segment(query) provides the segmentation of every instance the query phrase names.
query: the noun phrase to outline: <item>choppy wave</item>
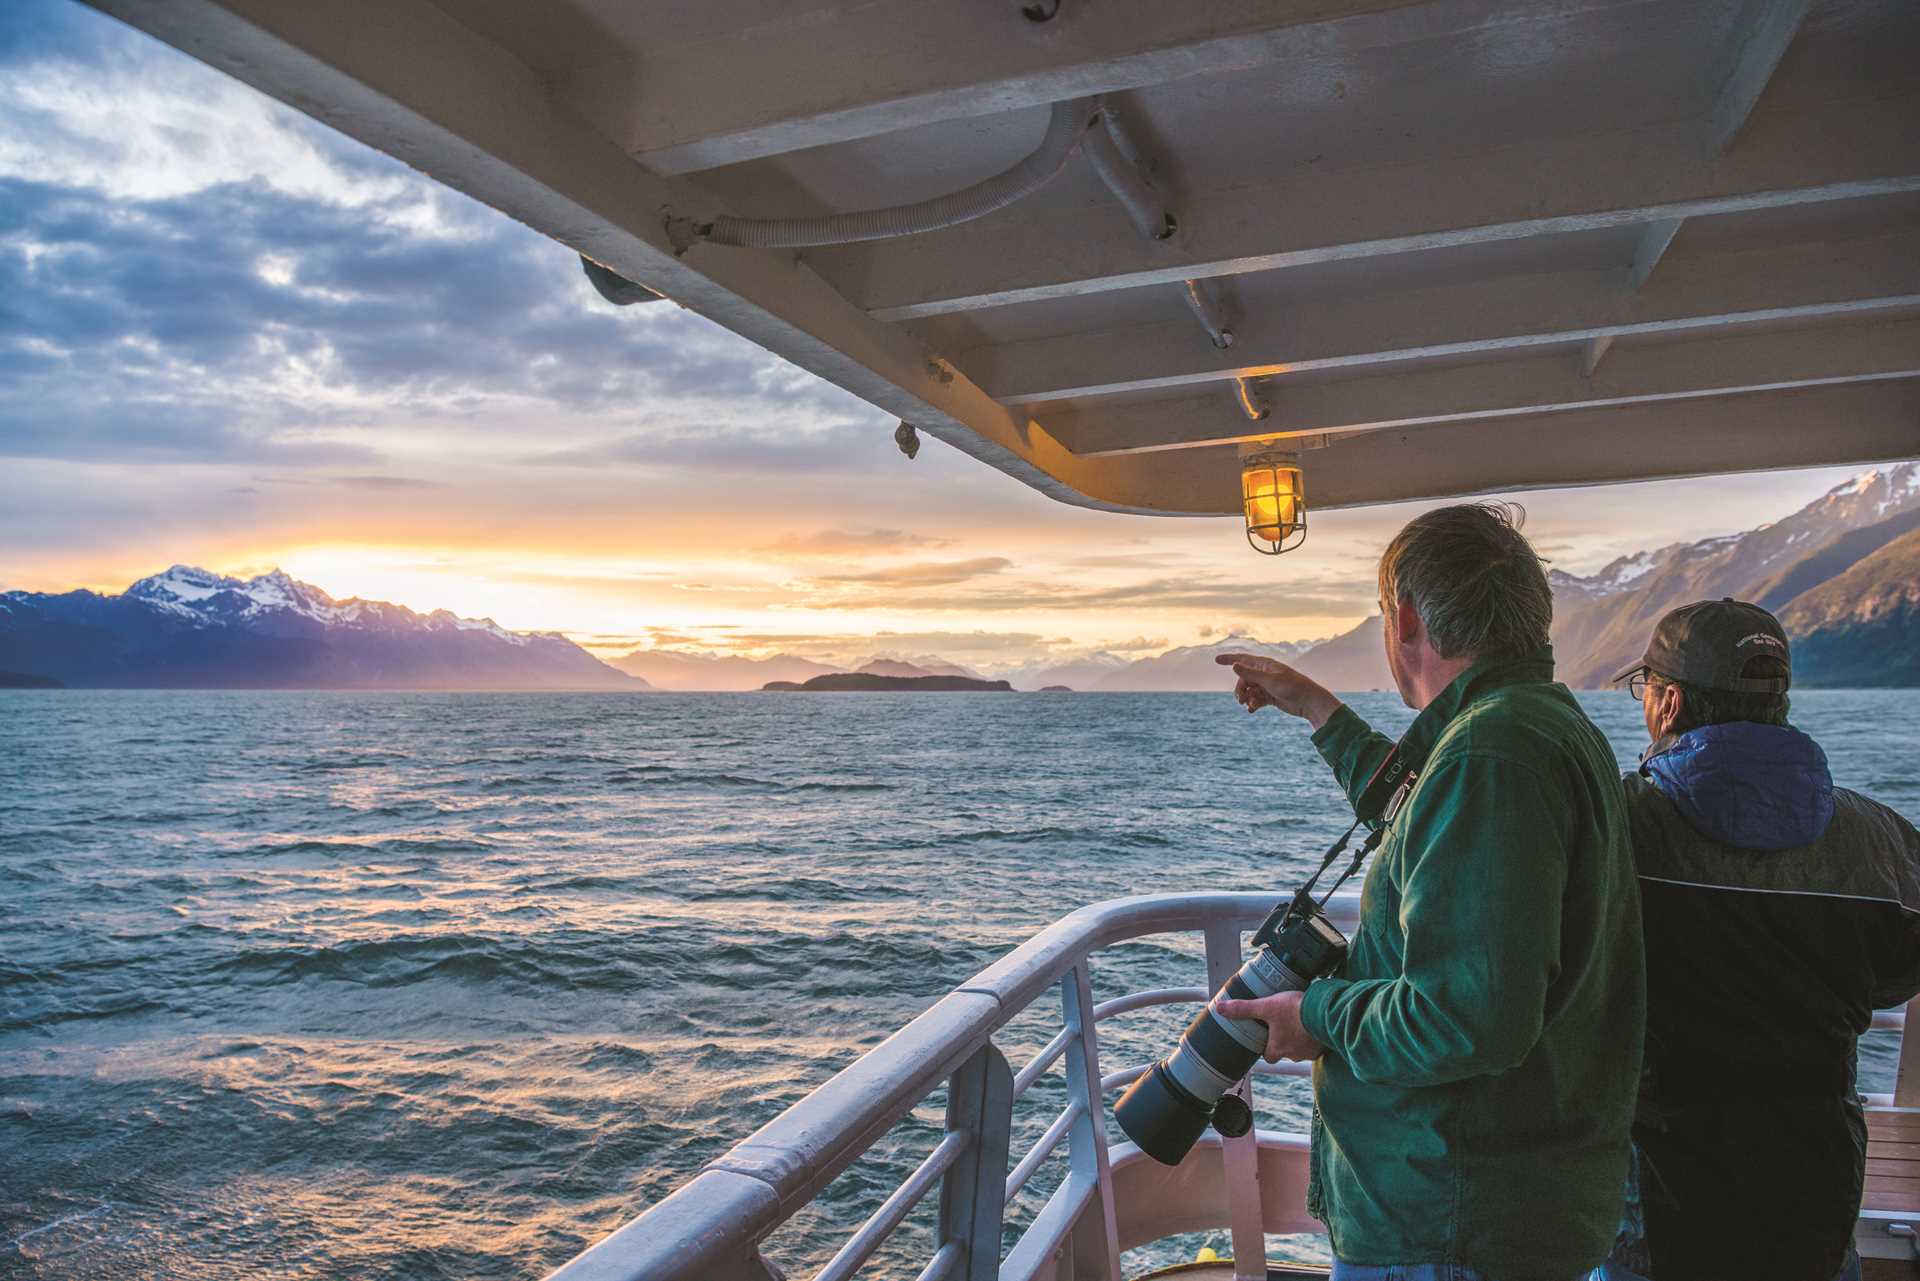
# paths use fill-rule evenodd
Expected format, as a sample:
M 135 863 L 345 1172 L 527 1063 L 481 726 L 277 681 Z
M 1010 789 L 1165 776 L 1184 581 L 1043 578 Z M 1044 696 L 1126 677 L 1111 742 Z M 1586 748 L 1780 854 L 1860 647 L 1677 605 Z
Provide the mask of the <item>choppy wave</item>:
M 0 756 L 14 773 L 0 807 L 0 1274 L 30 1279 L 535 1277 L 605 1234 L 1038 927 L 1085 901 L 1179 887 L 1279 888 L 1344 826 L 1344 805 L 1297 725 L 1243 715 L 1223 696 L 821 699 L 8 693 L 0 696 Z M 1920 813 L 1920 781 L 1889 746 L 1920 734 L 1920 695 L 1796 697 L 1796 714 L 1826 741 L 1838 775 Z M 771 1246 L 792 1273 L 809 1273 L 924 1153 L 940 1126 L 937 1102 L 918 1110 Z M 1201 959 L 1191 940 L 1155 939 L 1112 949 L 1094 967 L 1096 994 L 1195 980 Z M 1175 1035 L 1184 1012 L 1169 1007 L 1103 1024 L 1103 1051 L 1116 1065 L 1147 1059 Z M 1639 745 L 1636 705 L 1603 696 L 1589 702 L 1629 763 Z M 1001 1035 L 1016 1062 L 1051 1036 L 1059 1013 L 1045 1001 Z M 1294 1083 L 1262 1088 L 1263 1124 L 1300 1128 L 1306 1097 Z M 1023 1099 L 1017 1124 L 1030 1141 L 1061 1104 L 1057 1071 Z M 1388 728 L 1405 723 L 1404 710 L 1380 697 L 1357 701 Z M 1053 1183 L 1043 1170 L 1017 1208 L 1030 1215 Z M 910 1225 L 882 1269 L 925 1244 Z M 1869 1082 L 1891 1066 L 1869 1047 Z

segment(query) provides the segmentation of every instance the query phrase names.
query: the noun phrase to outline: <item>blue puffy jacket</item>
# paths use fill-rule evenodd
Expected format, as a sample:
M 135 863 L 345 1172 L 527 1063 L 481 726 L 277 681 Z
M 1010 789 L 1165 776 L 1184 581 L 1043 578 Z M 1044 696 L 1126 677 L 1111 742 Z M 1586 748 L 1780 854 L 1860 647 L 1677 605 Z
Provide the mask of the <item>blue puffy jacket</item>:
M 1813 844 L 1827 831 L 1835 812 L 1834 789 L 1825 753 L 1810 736 L 1789 727 L 1737 722 L 1699 728 L 1676 737 L 1644 760 L 1644 772 L 1698 834 L 1743 850 L 1772 851 Z

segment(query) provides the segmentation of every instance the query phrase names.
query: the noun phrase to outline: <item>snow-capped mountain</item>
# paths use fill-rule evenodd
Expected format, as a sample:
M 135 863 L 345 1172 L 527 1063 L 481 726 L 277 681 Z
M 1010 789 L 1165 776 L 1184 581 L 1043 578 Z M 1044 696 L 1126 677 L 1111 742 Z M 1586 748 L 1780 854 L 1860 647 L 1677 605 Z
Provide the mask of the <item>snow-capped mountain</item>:
M 1263 642 L 1245 635 L 1232 635 L 1207 644 L 1175 648 L 1158 656 L 1139 660 L 1100 679 L 1092 688 L 1103 691 L 1219 691 L 1232 689 L 1232 675 L 1215 661 L 1218 654 L 1234 652 L 1254 653 L 1292 663 L 1320 642 Z
M 992 669 L 990 675 L 1010 681 L 1018 690 L 1037 690 L 1050 686 L 1064 686 L 1077 691 L 1098 689 L 1104 679 L 1130 666 L 1131 660 L 1104 650 L 1096 650 L 1076 657 L 1066 658 L 1053 657 L 1033 659 L 1017 664 Z
M 1347 632 L 1314 646 L 1292 664 L 1310 677 L 1328 688 L 1341 693 L 1376 691 L 1393 692 L 1396 688 L 1386 662 L 1382 619 L 1377 613 Z
M 55 678 L 73 686 L 205 688 L 550 689 L 647 688 L 645 682 L 615 671 L 559 635 L 511 632 L 488 619 L 464 619 L 442 609 L 425 615 L 388 602 L 335 598 L 278 570 L 244 581 L 182 564 L 140 580 L 120 594 L 8 592 L 0 595 L 0 669 Z
M 1642 654 L 1654 626 L 1663 613 L 1688 602 L 1729 596 L 1757 602 L 1779 615 L 1793 645 L 1796 688 L 1920 685 L 1920 529 L 1920 464 L 1906 463 L 1863 472 L 1785 518 L 1744 531 L 1622 556 L 1588 577 L 1549 571 L 1555 602 L 1553 638 L 1559 679 L 1575 687 L 1600 688 Z M 1376 617 L 1300 656 L 1295 665 L 1336 690 L 1393 689 Z
M 525 646 L 538 634 L 511 633 L 490 619 L 465 619 L 441 609 L 424 616 L 402 606 L 356 598 L 338 602 L 317 587 L 296 581 L 279 569 L 247 580 L 221 576 L 196 567 L 176 565 L 163 573 L 144 578 L 130 586 L 124 595 L 204 626 L 268 620 L 279 614 L 320 623 L 392 630 L 481 631 L 514 646 Z
M 1682 603 L 1729 596 L 1754 601 L 1782 615 L 1797 598 L 1829 582 L 1920 524 L 1920 464 L 1908 463 L 1866 471 L 1784 518 L 1743 532 L 1676 544 L 1616 560 L 1592 576 L 1551 575 L 1556 597 L 1555 642 L 1561 678 L 1575 685 L 1600 685 L 1639 656 L 1658 617 Z M 1796 673 L 1797 680 L 1821 680 L 1817 667 Z
M 1676 544 L 1662 549 L 1640 552 L 1618 558 L 1591 576 L 1579 577 L 1557 570 L 1549 570 L 1550 584 L 1556 593 L 1567 592 L 1594 597 L 1610 595 L 1629 590 L 1657 567 L 1665 556 L 1680 545 Z
M 646 678 L 673 690 L 756 690 L 774 679 L 798 682 L 839 669 L 788 654 L 761 659 L 666 650 L 639 650 L 608 666 L 557 634 L 511 632 L 494 622 L 358 599 L 338 600 L 279 571 L 244 580 L 178 564 L 117 594 L 0 592 L 0 674 L 21 681 L 49 678 L 76 686 L 166 687 L 495 689 L 651 688 Z M 1555 596 L 1554 640 L 1560 679 L 1577 687 L 1598 687 L 1640 655 L 1658 617 L 1681 603 L 1726 596 L 1756 601 L 1779 614 L 1795 646 L 1795 686 L 1920 684 L 1920 464 L 1906 463 L 1863 472 L 1786 518 L 1745 531 L 1624 555 L 1589 576 L 1549 573 Z M 1391 689 L 1376 617 L 1329 641 L 1272 643 L 1237 635 L 1133 661 L 1102 651 L 993 668 L 989 674 L 1028 691 L 1052 684 L 1093 691 L 1226 691 L 1232 676 L 1213 661 L 1218 653 L 1240 649 L 1290 662 L 1338 691 Z M 980 674 L 939 656 L 878 653 L 857 666 L 862 672 L 906 676 Z

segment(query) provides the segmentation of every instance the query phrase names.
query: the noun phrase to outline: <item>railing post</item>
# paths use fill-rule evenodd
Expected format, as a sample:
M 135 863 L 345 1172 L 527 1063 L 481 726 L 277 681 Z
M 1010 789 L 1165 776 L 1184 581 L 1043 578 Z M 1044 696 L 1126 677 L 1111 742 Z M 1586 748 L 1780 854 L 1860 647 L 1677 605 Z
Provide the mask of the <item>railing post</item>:
M 1013 1074 L 1005 1056 L 989 1041 L 955 1070 L 948 1084 L 946 1129 L 968 1133 L 971 1141 L 944 1177 L 941 1193 L 937 1250 L 956 1240 L 964 1251 L 962 1265 L 955 1275 L 970 1281 L 995 1281 L 999 1272 L 1013 1097 Z
M 1920 1035 L 1915 1034 L 1920 1031 L 1920 997 L 1916 997 L 1905 1006 L 1906 1021 L 1901 1030 L 1902 1037 L 1893 1098 L 1894 1105 L 1900 1107 L 1920 1107 Z
M 1227 1191 L 1236 1281 L 1264 1281 L 1267 1274 L 1264 1231 L 1258 1173 L 1257 1131 L 1251 1130 L 1238 1138 L 1222 1138 L 1223 1173 Z M 1209 992 L 1216 992 L 1241 968 L 1242 952 L 1239 930 L 1231 925 L 1207 926 L 1205 936 Z M 1235 1090 L 1252 1108 L 1252 1075 Z
M 1070 1130 L 1070 1179 L 1079 1186 L 1091 1186 L 1094 1192 L 1072 1234 L 1073 1277 L 1120 1281 L 1120 1254 L 1105 1128 L 1105 1109 L 1098 1052 L 1097 1033 L 1087 960 L 1083 957 L 1061 980 L 1064 1019 L 1070 1035 L 1066 1055 L 1066 1077 L 1069 1101 L 1081 1109 Z

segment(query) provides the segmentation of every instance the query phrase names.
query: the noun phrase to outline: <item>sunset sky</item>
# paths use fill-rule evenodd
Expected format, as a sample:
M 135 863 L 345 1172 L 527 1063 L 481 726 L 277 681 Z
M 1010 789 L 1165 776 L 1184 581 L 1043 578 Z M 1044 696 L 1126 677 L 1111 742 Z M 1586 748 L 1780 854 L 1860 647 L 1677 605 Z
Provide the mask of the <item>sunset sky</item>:
M 882 650 L 989 664 L 1096 647 L 1140 654 L 1240 629 L 1273 641 L 1334 634 L 1371 613 L 1373 558 L 1413 507 L 1314 514 L 1307 548 L 1277 561 L 1248 551 L 1236 522 L 1111 516 L 1060 505 L 930 439 L 911 463 L 892 444 L 893 419 L 688 312 L 666 305 L 616 310 L 597 299 L 570 251 L 69 0 L 9 0 L 0 22 L 0 589 L 115 589 L 178 561 L 243 575 L 277 566 L 330 592 L 490 617 L 511 628 L 559 630 L 604 651 L 649 645 L 838 656 Z M 1619 553 L 1752 526 L 1788 513 L 1859 468 L 1522 495 L 1530 532 L 1558 568 L 1589 573 Z

